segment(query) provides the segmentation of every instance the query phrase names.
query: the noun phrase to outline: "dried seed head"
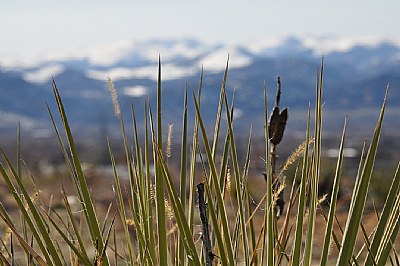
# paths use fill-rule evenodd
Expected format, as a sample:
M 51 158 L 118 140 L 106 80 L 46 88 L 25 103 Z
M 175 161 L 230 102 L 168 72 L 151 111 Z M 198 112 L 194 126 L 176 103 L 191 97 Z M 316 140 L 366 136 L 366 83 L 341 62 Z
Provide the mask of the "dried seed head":
M 290 155 L 284 164 L 282 168 L 282 171 L 286 171 L 289 167 L 291 165 L 302 155 L 304 150 L 305 150 L 306 146 L 306 141 L 303 142 L 303 143 L 299 145 L 295 151 Z M 314 143 L 314 139 L 310 139 L 309 141 L 309 145 L 313 144 Z
M 113 104 L 114 108 L 114 112 L 117 118 L 120 118 L 121 116 L 121 112 L 120 107 L 116 90 L 113 82 L 111 78 L 108 78 L 108 88 L 111 94 Z
M 169 220 L 172 220 L 173 218 L 173 211 L 171 206 L 169 202 L 166 198 L 164 198 L 165 210 L 166 215 Z
M 5 233 L 3 237 L 2 238 L 3 245 L 1 249 L 0 250 L 1 254 L 5 254 L 3 255 L 8 259 L 9 259 L 8 257 L 8 253 L 6 251 L 6 247 L 10 241 L 11 237 L 12 231 L 9 227 L 6 227 Z
M 134 220 L 132 219 L 126 219 L 126 224 L 129 226 L 135 226 Z
M 171 151 L 172 149 L 172 138 L 173 128 L 173 124 L 168 124 L 168 129 L 167 142 L 166 151 L 165 151 L 167 158 L 170 158 L 172 153 Z
M 226 188 L 227 192 L 231 192 L 232 187 L 231 176 L 231 172 L 229 166 L 227 169 L 226 184 Z

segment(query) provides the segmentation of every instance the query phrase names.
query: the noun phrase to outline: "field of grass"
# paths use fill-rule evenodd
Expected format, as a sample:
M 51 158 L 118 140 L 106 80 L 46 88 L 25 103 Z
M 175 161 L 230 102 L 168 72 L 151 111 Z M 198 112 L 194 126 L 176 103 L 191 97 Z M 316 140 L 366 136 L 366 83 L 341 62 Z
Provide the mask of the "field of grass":
M 225 87 L 228 76 L 228 63 L 222 80 L 219 103 L 213 133 L 207 132 L 201 113 L 202 72 L 197 93 L 190 94 L 186 91 L 182 103 L 182 138 L 180 142 L 179 169 L 170 166 L 172 129 L 162 122 L 162 99 L 161 62 L 159 66 L 156 109 L 146 101 L 144 105 L 144 132 L 138 132 L 134 105 L 131 110 L 129 128 L 125 122 L 119 106 L 116 90 L 110 78 L 108 84 L 122 136 L 125 164 L 124 175 L 116 163 L 115 143 L 108 141 L 110 163 L 114 179 L 106 183 L 106 191 L 99 191 L 99 186 L 105 187 L 99 172 L 91 175 L 81 162 L 75 142 L 79 137 L 72 134 L 64 105 L 55 81 L 52 85 L 59 112 L 48 109 L 65 163 L 67 176 L 49 186 L 52 191 L 43 193 L 35 180 L 24 171 L 19 151 L 15 165 L 2 149 L 3 162 L 0 166 L 3 186 L 1 192 L 9 194 L 7 202 L 0 202 L 1 233 L 0 254 L 0 265 L 248 265 L 400 265 L 395 246 L 400 224 L 398 220 L 400 209 L 400 175 L 398 171 L 393 175 L 384 206 L 377 206 L 373 211 L 365 212 L 386 105 L 386 95 L 370 143 L 364 143 L 347 212 L 339 211 L 338 198 L 340 190 L 346 140 L 346 117 L 344 123 L 334 177 L 327 195 L 319 196 L 321 173 L 325 170 L 322 159 L 323 93 L 323 61 L 316 74 L 315 107 L 309 106 L 307 129 L 304 133 L 304 141 L 281 165 L 277 164 L 280 143 L 284 133 L 289 111 L 280 108 L 280 79 L 273 107 L 268 104 L 265 84 L 259 99 L 264 102 L 264 139 L 260 148 L 264 150 L 263 163 L 264 179 L 261 174 L 258 182 L 248 182 L 255 171 L 251 169 L 252 147 L 252 128 L 249 128 L 247 150 L 239 152 L 234 127 L 234 99 L 230 100 Z M 194 128 L 189 129 L 188 101 L 192 101 L 195 107 Z M 133 138 L 127 137 L 128 128 L 133 130 Z M 20 151 L 20 139 L 16 147 Z

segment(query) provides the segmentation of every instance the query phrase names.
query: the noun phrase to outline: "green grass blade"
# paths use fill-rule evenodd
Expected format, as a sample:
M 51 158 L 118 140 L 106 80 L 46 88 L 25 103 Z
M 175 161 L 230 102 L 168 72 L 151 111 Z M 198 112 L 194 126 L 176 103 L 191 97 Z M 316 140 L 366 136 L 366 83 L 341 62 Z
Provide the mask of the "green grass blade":
M 91 234 L 93 246 L 98 245 L 98 249 L 102 250 L 104 246 L 103 240 L 100 229 L 98 220 L 96 214 L 92 199 L 82 170 L 78 155 L 74 141 L 69 125 L 63 103 L 54 80 L 53 81 L 53 90 L 54 94 L 67 137 L 69 145 L 70 150 L 79 184 L 79 187 L 81 191 L 85 216 L 86 216 L 88 227 Z M 104 259 L 105 265 L 109 265 L 107 255 Z
M 1 150 L 9 168 L 11 171 L 25 200 L 33 217 L 34 222 L 35 222 L 44 241 L 51 257 L 54 263 L 62 263 L 59 257 L 53 242 L 48 233 L 48 227 L 37 210 L 22 182 L 16 171 L 11 164 L 10 160 L 6 155 L 3 150 Z M 1 172 L 4 178 L 8 180 L 7 184 L 11 183 L 7 175 L 5 176 L 5 172 L 3 167 L 1 164 Z M 23 211 L 23 215 L 25 219 L 31 219 L 25 211 Z M 32 226 L 30 230 L 35 230 Z M 8 188 L 11 189 L 11 187 Z
M 63 155 L 67 169 L 72 178 L 72 179 L 74 186 L 75 192 L 81 203 L 82 202 L 83 202 L 82 194 L 80 190 L 78 180 L 76 176 L 76 172 L 74 171 L 72 163 L 68 155 L 68 153 L 61 136 L 60 132 L 56 123 L 53 115 L 47 103 L 46 102 L 46 106 L 54 129 L 56 134 L 61 152 Z
M 336 206 L 340 183 L 343 160 L 343 155 L 344 147 L 346 132 L 347 116 L 344 123 L 342 136 L 340 146 L 337 165 L 336 170 L 333 186 L 333 190 L 331 196 L 329 212 L 323 247 L 323 250 L 320 262 L 320 266 L 325 266 L 327 262 L 332 233 L 334 221 L 334 216 L 336 212 Z
M 236 190 L 238 202 L 237 201 L 238 206 L 240 221 L 242 238 L 242 242 L 244 254 L 245 265 L 249 265 L 250 261 L 249 256 L 248 244 L 246 224 L 245 215 L 245 210 L 243 196 L 242 197 L 243 190 L 243 186 L 245 186 L 244 180 L 241 179 L 241 175 L 239 170 L 239 166 L 237 158 L 237 154 L 234 136 L 232 119 L 226 95 L 225 90 L 223 92 L 224 100 L 226 111 L 226 115 L 230 141 L 231 153 L 231 157 L 233 161 L 234 175 L 236 187 Z
M 158 160 L 158 156 L 154 156 L 155 164 L 156 175 L 155 179 L 156 189 L 156 200 L 157 222 L 157 227 L 159 259 L 159 264 L 162 266 L 167 266 L 168 258 L 167 244 L 166 219 L 165 214 L 164 191 L 164 178 L 162 175 L 162 170 L 159 164 Z M 163 146 L 162 143 L 162 117 L 161 113 L 162 111 L 161 76 L 161 61 L 159 57 L 158 73 L 157 94 L 157 142 L 161 151 Z
M 207 134 L 204 126 L 202 118 L 200 113 L 199 106 L 194 95 L 193 96 L 196 109 L 196 112 L 198 119 L 206 152 L 209 166 L 211 171 L 211 177 L 213 186 L 216 196 L 218 209 L 220 213 L 221 222 L 223 230 L 223 234 L 229 260 L 230 265 L 234 265 L 233 249 L 230 234 L 228 228 L 228 221 L 224 203 L 222 197 L 222 193 L 220 187 L 218 183 L 218 177 L 216 169 L 215 162 L 212 157 L 212 154 L 208 140 Z
M 63 186 L 62 187 L 61 191 L 64 203 L 65 209 L 67 212 L 67 214 L 72 225 L 72 227 L 74 231 L 75 237 L 77 238 L 79 246 L 83 254 L 87 254 L 86 249 L 77 225 L 75 220 L 70 206 Z
M 269 132 L 268 113 L 267 95 L 267 91 L 266 82 L 264 82 L 264 123 L 265 131 L 264 129 L 265 145 L 265 155 L 266 157 L 265 162 L 266 172 L 265 170 L 266 182 L 266 190 L 267 188 L 266 197 L 265 207 L 264 224 L 264 230 L 262 250 L 262 256 L 261 265 L 264 265 L 264 261 L 266 258 L 266 266 L 274 266 L 274 245 L 275 247 L 274 238 L 274 219 L 273 202 L 272 181 L 273 177 L 270 156 L 270 144 L 268 132 Z
M 378 265 L 384 265 L 386 262 L 389 251 L 387 249 L 391 247 L 396 240 L 399 228 L 400 202 L 400 194 L 397 194 L 396 199 L 393 206 L 391 211 L 386 225 L 382 236 L 377 236 L 381 238 L 381 242 L 378 249 L 376 257 L 378 259 L 379 263 Z M 382 256 L 382 251 L 386 251 L 387 253 Z
M 42 210 L 42 211 L 51 223 L 56 230 L 61 236 L 66 243 L 73 251 L 76 256 L 78 256 L 81 261 L 84 265 L 92 265 L 92 263 L 86 255 L 86 254 L 81 252 L 76 246 L 75 244 L 71 242 L 66 234 L 62 231 L 60 227 L 46 211 Z
M 308 114 L 308 118 L 306 134 L 306 142 L 303 159 L 302 172 L 301 178 L 299 199 L 297 217 L 296 228 L 293 253 L 292 258 L 292 265 L 300 265 L 301 258 L 300 251 L 301 253 L 301 248 L 303 232 L 303 223 L 305 210 L 306 198 L 306 192 L 307 178 L 309 170 L 309 162 L 308 157 L 309 151 L 310 117 L 310 107 L 309 105 Z
M 367 194 L 373 169 L 381 130 L 386 103 L 387 91 L 385 97 L 380 114 L 374 133 L 373 138 L 366 157 L 363 169 L 359 178 L 359 185 L 358 189 L 354 195 L 352 202 L 354 202 L 352 210 L 349 214 L 349 218 L 347 222 L 342 242 L 342 248 L 341 248 L 337 262 L 337 266 L 347 264 L 351 257 L 353 252 L 356 239 L 361 219 L 365 204 Z
M 183 208 L 186 212 L 186 193 L 187 181 L 186 183 L 187 177 L 187 87 L 185 87 L 184 98 L 183 116 L 182 121 L 182 135 L 181 146 L 180 179 L 180 200 Z M 177 261 L 178 265 L 185 265 L 185 259 L 183 241 L 182 237 L 180 237 L 178 245 L 178 252 Z
M 149 250 L 154 262 L 156 262 L 156 248 L 154 232 L 153 221 L 153 194 L 152 196 L 153 186 L 150 174 L 150 160 L 149 143 L 148 117 L 147 106 L 145 102 L 144 107 L 144 116 L 145 144 L 145 150 L 144 159 L 146 170 L 145 169 L 146 191 L 146 199 L 147 214 L 148 216 L 146 221 L 146 225 L 148 234 L 146 238 L 148 242 Z
M 130 235 L 127 224 L 126 225 L 127 217 L 125 208 L 125 204 L 124 202 L 118 175 L 116 169 L 114 156 L 112 152 L 111 145 L 108 139 L 107 140 L 108 142 L 109 154 L 111 161 L 111 165 L 113 170 L 114 176 L 115 187 L 117 199 L 117 205 L 119 212 L 122 226 L 124 231 L 125 237 L 126 242 L 128 250 L 129 258 L 130 263 L 133 265 L 135 259 L 133 253 L 133 246 L 130 237 Z
M 154 138 L 153 142 L 155 151 L 157 155 L 158 163 L 160 163 L 160 170 L 162 170 L 163 174 L 162 176 L 165 177 L 166 184 L 170 200 L 172 205 L 179 229 L 179 231 L 183 236 L 184 242 L 186 249 L 188 255 L 189 265 L 193 265 L 200 266 L 201 264 L 196 249 L 192 234 L 189 227 L 183 207 L 180 201 L 178 193 L 174 187 L 173 181 L 171 175 L 165 162 L 163 158 L 162 151 L 158 147 L 156 142 Z
M 318 77 L 317 74 L 316 89 L 315 118 L 314 139 L 315 137 L 314 145 L 312 174 L 310 182 L 311 182 L 311 186 L 309 206 L 309 215 L 308 228 L 307 232 L 305 249 L 304 254 L 304 265 L 306 266 L 311 265 L 315 225 L 316 215 L 318 196 L 318 187 L 320 172 L 321 155 L 322 127 L 322 106 L 323 74 L 323 60 L 322 58 L 321 69 Z
M 51 265 L 52 263 L 50 256 L 46 247 L 39 235 L 38 231 L 28 213 L 21 198 L 17 192 L 17 188 L 14 186 L 4 168 L 2 164 L 0 162 L 0 172 L 2 175 L 6 183 L 9 190 L 12 194 L 22 214 L 25 218 L 28 225 L 31 230 L 34 237 L 39 246 L 39 247 L 43 254 L 47 263 Z M 6 225 L 7 223 L 12 224 L 9 217 L 4 216 L 2 211 L 1 215 L 5 221 Z
M 256 251 L 256 236 L 254 224 L 253 217 L 249 217 L 248 221 L 249 227 L 250 240 L 251 248 L 251 253 L 257 252 Z M 248 175 L 248 172 L 250 164 L 250 152 L 252 140 L 251 137 L 252 134 L 250 132 L 250 137 L 249 137 L 247 153 L 244 174 Z M 247 186 L 246 184 L 244 194 L 245 192 L 245 197 L 247 206 L 247 210 L 250 215 L 252 212 L 251 198 L 248 184 Z M 254 264 L 257 265 L 258 260 L 255 258 Z M 252 128 L 251 126 L 251 130 L 252 132 Z M 245 178 L 244 176 L 243 179 Z
M 218 142 L 218 138 L 220 130 L 220 125 L 222 114 L 223 101 L 224 97 L 225 90 L 227 77 L 229 65 L 229 55 L 226 64 L 226 66 L 222 82 L 220 94 L 220 98 L 217 111 L 217 116 L 214 131 L 213 145 L 212 150 L 213 157 L 215 160 L 217 150 Z
M 16 228 L 4 217 L 2 213 L 0 213 L 0 217 L 7 225 L 18 239 L 20 243 L 24 248 L 28 250 L 31 255 L 32 255 L 39 265 L 44 266 L 48 265 L 52 265 L 52 263 L 50 260 L 46 263 L 44 259 L 30 246 L 18 232 Z M 13 258 L 14 260 L 14 256 L 12 256 Z M 10 253 L 13 254 L 13 252 Z M 62 264 L 57 264 L 60 265 Z
M 211 218 L 212 226 L 214 233 L 215 238 L 216 238 L 220 254 L 219 253 L 222 266 L 223 265 L 229 265 L 229 263 L 227 259 L 226 250 L 222 236 L 222 234 L 219 228 L 219 227 L 216 210 L 213 208 L 209 208 L 209 213 Z M 209 204 L 213 202 L 210 189 L 207 184 L 208 183 L 205 183 L 206 193 L 207 194 L 208 206 L 212 206 L 214 205 Z
M 397 222 L 394 228 L 389 241 L 385 246 L 380 255 L 378 261 L 377 265 L 383 265 L 386 263 L 387 259 L 388 258 L 391 251 L 393 251 L 397 264 L 395 265 L 400 265 L 398 262 L 398 257 L 393 243 L 395 243 L 398 234 L 400 229 L 400 224 L 397 220 Z M 399 212 L 397 215 L 398 218 L 399 214 Z
M 195 201 L 194 203 L 195 187 L 196 160 L 198 143 L 198 136 L 199 124 L 198 119 L 196 114 L 195 119 L 193 134 L 190 159 L 189 185 L 188 210 L 188 221 L 190 228 L 191 232 L 193 232 L 194 217 Z M 199 108 L 201 103 L 201 95 L 203 80 L 203 67 L 202 67 L 198 89 L 197 96 Z
M 384 232 L 386 226 L 388 222 L 389 217 L 394 205 L 396 196 L 399 190 L 400 186 L 400 164 L 399 164 L 392 182 L 382 213 L 379 219 L 379 222 L 373 239 L 370 247 L 372 255 L 376 256 L 376 252 L 377 252 L 381 242 L 381 238 Z M 365 265 L 369 265 L 372 261 L 373 257 L 372 259 L 370 255 L 366 258 Z

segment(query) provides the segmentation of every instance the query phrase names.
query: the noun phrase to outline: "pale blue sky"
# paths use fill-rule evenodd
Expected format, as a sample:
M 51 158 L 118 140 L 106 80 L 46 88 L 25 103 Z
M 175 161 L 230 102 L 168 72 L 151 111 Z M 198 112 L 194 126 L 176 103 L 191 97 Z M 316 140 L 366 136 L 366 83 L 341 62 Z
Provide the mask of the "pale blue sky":
M 329 1 L 215 1 L 208 0 L 196 1 L 145 1 L 123 0 L 113 1 L 91 0 L 71 0 L 67 1 L 55 0 L 0 0 L 0 15 L 1 57 L 27 57 L 46 53 L 63 54 L 99 46 L 111 44 L 117 41 L 157 38 L 193 37 L 206 42 L 224 42 L 231 43 L 256 42 L 263 39 L 286 35 L 309 35 L 318 36 L 333 35 L 341 37 L 384 37 L 396 38 L 400 37 L 400 1 L 391 0 L 383 1 L 360 0 L 346 1 L 341 0 Z

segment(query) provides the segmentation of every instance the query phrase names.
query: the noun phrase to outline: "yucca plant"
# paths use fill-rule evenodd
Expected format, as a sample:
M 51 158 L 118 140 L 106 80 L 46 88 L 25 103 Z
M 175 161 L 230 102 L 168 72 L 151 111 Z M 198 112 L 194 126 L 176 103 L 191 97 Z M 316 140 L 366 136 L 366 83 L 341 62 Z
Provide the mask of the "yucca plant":
M 55 210 L 41 199 L 37 189 L 34 185 L 34 198 L 21 171 L 19 152 L 16 167 L 12 164 L 8 156 L 1 150 L 5 163 L 0 165 L 0 172 L 18 207 L 21 222 L 7 212 L 6 208 L 0 203 L 0 216 L 8 230 L 7 238 L 1 241 L 0 265 L 28 264 L 33 265 L 211 265 L 218 263 L 225 265 L 334 265 L 384 265 L 389 261 L 398 265 L 398 260 L 394 245 L 399 229 L 400 196 L 399 192 L 400 174 L 396 172 L 386 201 L 372 235 L 367 234 L 362 219 L 377 150 L 386 104 L 386 95 L 369 148 L 361 157 L 352 196 L 346 224 L 343 229 L 337 218 L 337 201 L 340 185 L 346 135 L 346 118 L 344 126 L 332 191 L 328 197 L 329 210 L 327 214 L 318 197 L 318 185 L 322 166 L 323 61 L 316 77 L 316 96 L 313 124 L 309 105 L 305 140 L 279 171 L 276 167 L 277 128 L 273 119 L 287 120 L 287 113 L 274 110 L 269 121 L 266 87 L 264 82 L 264 110 L 265 132 L 265 170 L 266 192 L 256 206 L 252 206 L 248 183 L 250 166 L 252 135 L 250 128 L 245 162 L 239 161 L 234 128 L 234 101 L 229 101 L 226 88 L 228 76 L 228 62 L 223 76 L 213 135 L 207 132 L 201 110 L 201 98 L 203 75 L 202 70 L 197 94 L 192 96 L 195 112 L 193 134 L 188 133 L 188 94 L 186 88 L 183 100 L 181 149 L 179 173 L 179 188 L 174 186 L 175 178 L 168 163 L 170 141 L 163 140 L 161 62 L 159 60 L 156 113 L 148 101 L 144 103 L 144 132 L 138 132 L 137 118 L 135 113 L 136 105 L 131 107 L 133 139 L 127 138 L 125 121 L 119 106 L 117 92 L 111 79 L 108 80 L 116 117 L 119 121 L 130 185 L 124 185 L 117 170 L 112 142 L 108 140 L 110 162 L 114 172 L 114 186 L 109 188 L 114 192 L 117 211 L 113 217 L 109 210 L 105 215 L 97 211 L 94 195 L 87 183 L 60 94 L 54 81 L 53 90 L 67 143 L 49 107 L 49 113 L 80 208 L 80 215 L 73 212 L 63 186 L 60 191 L 65 203 L 62 210 Z M 285 215 L 278 223 L 276 204 L 282 204 L 282 190 L 289 185 L 283 183 L 283 176 L 288 165 L 297 162 L 297 169 L 293 181 Z M 317 219 L 325 220 L 325 233 L 321 250 L 313 248 L 316 240 L 315 227 Z M 356 249 L 356 242 L 362 235 L 363 242 L 361 249 Z M 226 132 L 221 131 L 222 117 L 226 117 Z M 280 79 L 279 84 L 275 107 L 279 106 L 280 92 Z M 336 249 L 338 256 L 330 255 L 330 249 Z M 198 190 L 198 206 L 196 198 L 196 186 Z M 284 205 L 278 206 L 280 215 Z M 343 235 L 339 234 L 337 227 L 343 231 Z M 201 224 L 200 231 L 194 224 Z M 280 134 L 280 140 L 283 134 L 284 124 Z M 139 135 L 145 136 L 140 142 Z

